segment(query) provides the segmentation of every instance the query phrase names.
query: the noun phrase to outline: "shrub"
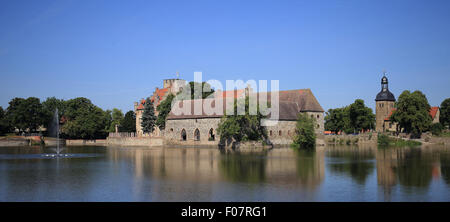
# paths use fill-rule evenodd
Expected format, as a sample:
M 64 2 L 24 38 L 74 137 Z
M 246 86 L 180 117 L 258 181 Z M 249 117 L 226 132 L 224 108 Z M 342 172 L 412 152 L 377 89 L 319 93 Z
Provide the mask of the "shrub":
M 436 123 L 432 124 L 430 128 L 431 128 L 430 130 L 433 135 L 440 136 L 442 134 L 443 126 L 441 123 Z
M 315 147 L 316 137 L 314 129 L 314 119 L 305 114 L 299 114 L 297 121 L 296 128 L 296 134 L 292 145 L 293 147 L 302 148 L 313 148 Z

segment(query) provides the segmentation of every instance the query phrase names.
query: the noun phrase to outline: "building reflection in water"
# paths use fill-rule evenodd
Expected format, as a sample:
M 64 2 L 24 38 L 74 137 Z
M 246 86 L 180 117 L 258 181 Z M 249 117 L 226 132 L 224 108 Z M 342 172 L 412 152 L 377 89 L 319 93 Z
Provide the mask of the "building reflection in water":
M 381 200 L 387 201 L 408 197 L 408 193 L 420 195 L 427 192 L 433 180 L 439 181 L 442 177 L 445 183 L 450 184 L 450 152 L 445 149 L 431 148 L 390 148 L 364 147 L 338 146 L 336 147 L 318 148 L 312 151 L 298 150 L 287 148 L 274 149 L 263 152 L 235 152 L 229 153 L 210 148 L 108 148 L 108 156 L 112 165 L 123 171 L 123 166 L 126 165 L 132 174 L 133 188 L 137 200 L 195 200 L 226 199 L 234 195 L 245 195 L 241 198 L 259 199 L 251 195 L 260 195 L 264 196 L 264 192 L 273 193 L 280 199 L 282 195 L 292 192 L 298 196 L 283 196 L 283 198 L 298 200 L 310 198 L 314 199 L 314 193 L 319 193 L 325 177 L 325 165 L 330 176 L 337 175 L 349 178 L 356 184 L 356 189 L 367 189 L 374 185 L 367 182 L 376 171 L 376 179 Z M 399 197 L 396 190 L 400 190 L 401 195 L 407 195 Z
M 326 156 L 330 158 L 330 160 L 327 165 L 331 172 L 340 173 L 351 177 L 356 183 L 364 185 L 366 181 L 370 174 L 374 172 L 375 166 L 375 154 L 376 148 L 372 147 L 345 146 L 337 146 L 328 148 Z
M 237 184 L 241 183 L 249 185 L 253 184 L 257 186 L 264 184 L 280 185 L 305 189 L 316 189 L 322 182 L 324 178 L 324 148 L 313 151 L 300 151 L 288 148 L 274 149 L 269 151 L 252 153 L 226 153 L 217 149 L 205 148 L 138 148 L 130 149 L 112 148 L 108 150 L 111 161 L 116 162 L 125 160 L 132 164 L 134 174 L 135 192 L 141 194 L 150 191 L 141 189 L 152 189 L 153 196 L 160 189 L 165 189 L 156 182 L 150 186 L 144 186 L 149 181 L 164 181 L 174 183 L 179 183 L 181 187 L 188 184 L 198 184 L 190 189 L 201 188 L 203 193 L 213 192 L 212 186 L 202 186 L 202 184 L 215 184 L 225 182 Z M 176 195 L 178 191 L 173 190 L 172 194 Z M 185 187 L 178 192 L 185 191 Z
M 397 184 L 401 185 L 406 193 L 425 193 L 429 189 L 432 179 L 439 180 L 443 177 L 445 181 L 445 175 L 441 175 L 442 172 L 446 170 L 446 164 L 449 161 L 443 161 L 445 164 L 441 164 L 442 159 L 448 158 L 448 153 L 438 147 L 430 148 L 417 148 L 403 147 L 401 148 L 381 148 L 377 150 L 377 172 L 378 184 L 383 188 L 384 198 L 385 201 L 390 201 L 391 199 L 393 189 Z

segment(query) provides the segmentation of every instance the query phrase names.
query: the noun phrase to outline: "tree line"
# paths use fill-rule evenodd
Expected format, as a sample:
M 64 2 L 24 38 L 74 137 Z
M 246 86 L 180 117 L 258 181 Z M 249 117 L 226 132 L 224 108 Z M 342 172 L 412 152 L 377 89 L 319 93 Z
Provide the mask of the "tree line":
M 431 108 L 425 95 L 420 91 L 415 91 L 411 93 L 409 90 L 405 90 L 398 98 L 394 105 L 395 109 L 390 117 L 390 121 L 397 124 L 396 133 L 404 132 L 409 134 L 413 137 L 420 137 L 423 132 L 430 131 L 435 135 L 439 135 L 443 129 L 448 129 L 450 125 L 450 98 L 445 99 L 441 104 L 440 111 L 439 123 L 432 123 L 432 119 L 430 115 L 430 110 Z M 375 116 L 371 108 L 366 107 L 363 100 L 357 99 L 355 102 L 347 106 L 340 108 L 330 109 L 326 112 L 325 121 L 325 130 L 336 132 L 344 132 L 348 134 L 352 133 L 356 133 L 361 131 L 375 128 Z
M 55 111 L 57 108 L 61 126 L 60 133 L 62 138 L 81 139 L 92 139 L 105 138 L 109 132 L 115 132 L 115 125 L 119 125 L 119 131 L 126 132 L 130 132 L 135 131 L 135 115 L 133 111 L 128 111 L 124 116 L 121 110 L 117 109 L 109 110 L 104 110 L 92 103 L 89 99 L 81 97 L 68 100 L 67 101 L 53 97 L 48 98 L 41 103 L 39 98 L 33 97 L 25 98 L 14 98 L 9 102 L 9 106 L 5 110 L 0 106 L 0 134 L 4 134 L 12 132 L 17 132 L 20 134 L 24 132 L 31 133 L 44 129 L 49 129 L 53 121 Z
M 375 116 L 371 108 L 367 107 L 362 99 L 356 99 L 353 103 L 347 106 L 341 108 L 331 109 L 328 110 L 324 119 L 325 121 L 325 130 L 336 132 L 345 132 L 346 134 L 357 133 L 362 131 L 374 129 L 375 125 Z

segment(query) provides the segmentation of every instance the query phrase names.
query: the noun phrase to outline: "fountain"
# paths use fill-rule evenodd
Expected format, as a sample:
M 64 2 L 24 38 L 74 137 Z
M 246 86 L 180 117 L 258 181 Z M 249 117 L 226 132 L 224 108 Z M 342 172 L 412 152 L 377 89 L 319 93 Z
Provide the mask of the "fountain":
M 67 157 L 70 155 L 68 154 L 61 154 L 62 149 L 60 147 L 60 141 L 59 137 L 60 131 L 59 123 L 60 123 L 58 108 L 56 108 L 54 113 L 53 120 L 49 128 L 49 135 L 56 138 L 56 149 L 52 149 L 54 150 L 56 154 L 44 154 L 45 157 Z
M 56 109 L 51 123 L 48 128 L 48 132 L 50 137 L 56 138 L 56 148 L 49 148 L 54 152 L 50 153 L 43 153 L 38 154 L 32 153 L 33 154 L 28 153 L 22 154 L 0 154 L 0 160 L 5 159 L 56 159 L 58 160 L 62 158 L 81 158 L 98 157 L 104 154 L 90 153 L 62 153 L 66 148 L 61 148 L 60 133 L 60 129 L 58 109 Z M 45 147 L 43 151 L 45 152 Z

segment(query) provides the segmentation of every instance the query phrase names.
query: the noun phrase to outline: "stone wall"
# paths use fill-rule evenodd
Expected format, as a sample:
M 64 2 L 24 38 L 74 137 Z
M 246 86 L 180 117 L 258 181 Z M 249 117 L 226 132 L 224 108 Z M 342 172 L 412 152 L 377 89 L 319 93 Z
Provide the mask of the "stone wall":
M 372 133 L 368 132 L 370 133 L 364 133 L 356 135 L 326 135 L 324 136 L 324 140 L 326 144 L 333 144 L 340 145 L 338 144 L 344 145 L 349 144 L 347 145 L 354 144 L 359 144 L 357 145 L 366 144 L 377 144 L 377 133 Z
M 148 147 L 163 146 L 164 144 L 163 138 L 159 137 L 108 137 L 105 143 L 105 145 L 112 146 L 146 146 Z
M 71 140 L 67 139 L 69 140 L 65 140 L 66 146 L 86 146 L 84 145 L 91 146 L 105 146 L 106 144 L 106 140 L 104 139 L 91 140 L 75 139 Z
M 163 137 L 165 138 L 166 144 L 171 145 L 217 145 L 220 140 L 219 136 L 217 134 L 217 128 L 221 118 L 204 118 L 200 119 L 181 119 L 167 120 L 165 129 Z M 183 140 L 182 135 L 183 129 L 186 134 L 185 140 Z M 195 138 L 195 133 L 197 129 L 199 133 L 199 138 Z M 212 129 L 212 135 L 214 135 L 214 139 L 213 141 L 210 132 Z
M 199 119 L 179 119 L 167 120 L 165 131 L 163 136 L 167 145 L 218 145 L 220 139 L 217 133 L 217 129 L 220 122 L 220 118 L 203 118 Z M 280 121 L 276 125 L 267 127 L 267 133 L 270 141 L 275 145 L 289 145 L 292 143 L 295 133 L 296 121 Z M 323 117 L 323 113 L 309 113 L 309 115 L 314 115 L 314 117 L 319 119 L 318 124 L 320 125 L 316 129 L 318 139 L 317 143 L 322 146 L 323 142 L 323 122 L 319 122 Z M 182 134 L 183 129 L 186 134 L 186 140 L 183 141 Z M 197 129 L 200 135 L 199 139 L 195 138 L 195 133 Z M 210 133 L 211 129 L 214 136 L 214 141 L 211 140 Z
M 30 141 L 29 139 L 17 138 L 10 138 L 6 139 L 0 139 L 0 147 L 5 147 L 22 146 L 28 146 L 30 145 Z
M 267 134 L 270 141 L 275 145 L 290 145 L 292 142 L 295 135 L 295 133 L 296 121 L 278 121 L 277 125 L 267 127 Z
M 307 115 L 314 119 L 315 119 L 315 128 L 316 134 L 323 134 L 324 130 L 324 113 L 322 112 L 306 112 Z

